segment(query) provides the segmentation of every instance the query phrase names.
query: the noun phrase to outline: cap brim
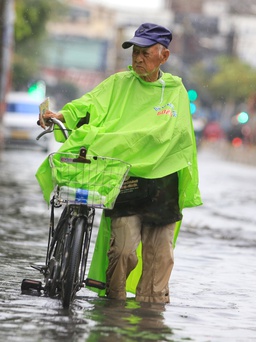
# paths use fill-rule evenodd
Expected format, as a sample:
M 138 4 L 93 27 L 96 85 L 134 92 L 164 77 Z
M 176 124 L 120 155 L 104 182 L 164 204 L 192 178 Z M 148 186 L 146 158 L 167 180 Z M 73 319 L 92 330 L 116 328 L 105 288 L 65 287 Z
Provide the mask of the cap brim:
M 123 48 L 126 49 L 134 45 L 141 47 L 148 47 L 156 44 L 158 43 L 154 41 L 149 39 L 138 37 L 134 37 L 128 41 L 125 41 L 122 45 Z

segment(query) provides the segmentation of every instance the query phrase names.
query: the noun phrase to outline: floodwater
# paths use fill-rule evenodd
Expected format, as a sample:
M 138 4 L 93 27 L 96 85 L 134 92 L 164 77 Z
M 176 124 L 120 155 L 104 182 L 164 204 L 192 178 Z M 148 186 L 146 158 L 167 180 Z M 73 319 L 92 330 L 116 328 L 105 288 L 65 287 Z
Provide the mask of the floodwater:
M 199 152 L 199 160 L 201 187 L 204 205 L 200 207 L 185 210 L 183 226 L 175 250 L 175 267 L 170 281 L 171 303 L 166 305 L 154 304 L 140 304 L 129 298 L 125 301 L 115 301 L 97 297 L 94 293 L 84 289 L 79 292 L 70 310 L 63 310 L 59 301 L 41 296 L 21 295 L 20 286 L 23 278 L 41 280 L 39 273 L 29 266 L 34 263 L 44 263 L 48 232 L 49 211 L 43 199 L 34 175 L 37 168 L 46 156 L 43 152 L 29 151 L 3 151 L 0 157 L 0 255 L 1 259 L 0 278 L 0 340 L 13 342 L 62 341 L 129 341 L 148 341 L 245 342 L 256 341 L 256 286 L 256 219 L 255 215 L 256 189 L 256 166 L 243 165 L 226 161 L 213 150 L 201 148 Z M 94 242 L 97 231 L 95 227 L 93 238 Z

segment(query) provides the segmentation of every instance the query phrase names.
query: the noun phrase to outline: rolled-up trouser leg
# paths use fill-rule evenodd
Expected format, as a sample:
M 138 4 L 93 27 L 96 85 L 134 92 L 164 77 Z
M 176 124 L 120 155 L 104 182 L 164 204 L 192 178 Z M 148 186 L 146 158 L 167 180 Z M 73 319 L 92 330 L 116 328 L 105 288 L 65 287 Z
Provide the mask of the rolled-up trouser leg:
M 106 293 L 109 298 L 126 300 L 126 280 L 131 271 L 136 267 L 138 261 L 136 253 L 137 248 L 141 239 L 141 222 L 138 216 L 127 216 L 129 217 L 124 217 L 112 219 L 110 248 L 108 253 L 109 263 L 106 275 L 107 276 L 106 289 Z
M 174 262 L 172 242 L 175 225 L 175 223 L 163 226 L 153 227 L 147 226 L 143 226 L 142 231 L 142 250 L 143 268 L 141 277 L 137 288 L 136 297 L 136 301 L 147 302 L 165 303 L 169 302 L 169 288 L 168 284 Z

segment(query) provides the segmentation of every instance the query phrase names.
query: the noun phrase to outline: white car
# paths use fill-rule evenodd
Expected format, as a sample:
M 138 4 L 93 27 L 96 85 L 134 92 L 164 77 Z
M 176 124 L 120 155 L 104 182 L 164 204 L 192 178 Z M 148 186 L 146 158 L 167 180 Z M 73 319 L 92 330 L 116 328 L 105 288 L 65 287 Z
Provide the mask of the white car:
M 6 105 L 6 110 L 3 117 L 3 127 L 4 143 L 6 148 L 13 147 L 23 148 L 24 147 L 35 148 L 39 148 L 47 151 L 49 147 L 49 138 L 46 136 L 42 137 L 38 142 L 35 138 L 42 132 L 42 128 L 36 124 L 37 122 L 39 114 L 39 105 L 42 101 L 34 98 L 26 92 L 11 92 L 7 94 Z

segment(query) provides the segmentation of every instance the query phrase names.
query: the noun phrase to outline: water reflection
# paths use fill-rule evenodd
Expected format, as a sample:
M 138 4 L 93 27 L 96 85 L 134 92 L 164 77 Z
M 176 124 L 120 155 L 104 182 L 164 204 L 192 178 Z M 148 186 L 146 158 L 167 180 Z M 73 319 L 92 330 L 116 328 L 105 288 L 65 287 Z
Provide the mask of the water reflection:
M 90 310 L 84 310 L 84 318 L 95 323 L 91 329 L 87 341 L 102 341 L 111 342 L 116 340 L 121 341 L 171 341 L 173 333 L 171 328 L 165 325 L 164 318 L 165 305 L 150 303 L 139 303 L 132 299 L 128 299 L 125 301 L 102 299 L 96 299 L 90 301 L 91 306 Z

